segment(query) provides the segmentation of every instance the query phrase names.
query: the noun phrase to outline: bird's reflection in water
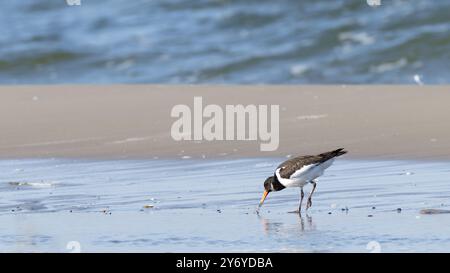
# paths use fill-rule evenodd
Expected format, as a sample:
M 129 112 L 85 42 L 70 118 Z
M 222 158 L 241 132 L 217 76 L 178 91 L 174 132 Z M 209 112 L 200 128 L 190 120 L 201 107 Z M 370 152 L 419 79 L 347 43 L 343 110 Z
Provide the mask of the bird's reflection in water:
M 296 214 L 298 215 L 295 216 L 297 219 L 295 223 L 287 223 L 278 221 L 278 222 L 271 219 L 270 220 L 258 214 L 258 218 L 262 224 L 263 230 L 265 235 L 273 235 L 275 234 L 280 235 L 284 234 L 289 235 L 295 234 L 297 232 L 301 234 L 307 232 L 316 230 L 316 226 L 313 221 L 312 217 L 306 214 L 305 216 Z

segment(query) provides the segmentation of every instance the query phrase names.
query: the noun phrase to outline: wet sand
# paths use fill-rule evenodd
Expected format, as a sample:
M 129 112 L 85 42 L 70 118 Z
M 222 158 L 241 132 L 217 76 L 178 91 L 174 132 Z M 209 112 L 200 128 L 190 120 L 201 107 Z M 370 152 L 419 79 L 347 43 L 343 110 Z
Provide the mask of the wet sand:
M 261 194 L 264 179 L 283 158 L 249 158 L 235 160 L 86 160 L 54 159 L 0 160 L 0 167 L 0 252 L 69 252 L 79 243 L 82 252 L 257 252 L 446 252 L 450 252 L 450 236 L 448 232 L 450 218 L 449 214 L 421 214 L 422 209 L 448 210 L 450 206 L 449 162 L 387 161 L 339 159 L 319 181 L 310 211 L 301 217 L 287 212 L 297 208 L 299 192 L 296 188 L 270 194 L 259 215 L 254 212 Z
M 56 85 L 52 86 L 0 86 L 0 121 L 1 125 L 0 158 L 101 158 L 105 159 L 136 158 L 174 158 L 187 157 L 196 158 L 285 156 L 291 154 L 317 153 L 342 146 L 349 150 L 348 158 L 413 159 L 450 159 L 450 109 L 448 105 L 450 94 L 447 86 L 185 86 L 131 85 L 97 86 Z M 174 141 L 170 135 L 170 128 L 176 119 L 170 117 L 171 108 L 177 104 L 193 105 L 193 96 L 202 96 L 204 104 L 217 104 L 221 106 L 228 104 L 280 104 L 280 148 L 273 152 L 259 152 L 260 143 L 255 141 Z

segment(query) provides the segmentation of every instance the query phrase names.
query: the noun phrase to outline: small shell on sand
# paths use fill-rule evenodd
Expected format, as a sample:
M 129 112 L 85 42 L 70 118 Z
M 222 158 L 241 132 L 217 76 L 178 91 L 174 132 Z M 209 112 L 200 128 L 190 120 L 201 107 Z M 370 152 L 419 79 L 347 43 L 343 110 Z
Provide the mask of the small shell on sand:
M 420 214 L 446 214 L 450 213 L 450 210 L 440 209 L 422 209 L 420 212 Z

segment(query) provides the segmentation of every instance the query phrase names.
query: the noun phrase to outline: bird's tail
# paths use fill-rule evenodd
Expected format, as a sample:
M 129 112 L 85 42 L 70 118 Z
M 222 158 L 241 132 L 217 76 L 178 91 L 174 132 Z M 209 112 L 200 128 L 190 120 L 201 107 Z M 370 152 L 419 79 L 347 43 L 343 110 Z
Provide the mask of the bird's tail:
M 331 151 L 320 154 L 320 156 L 324 158 L 326 160 L 343 155 L 347 153 L 348 152 L 343 149 L 345 148 L 341 148 Z
M 343 155 L 347 153 L 348 152 L 343 149 L 345 148 L 340 148 L 331 152 L 334 156 L 335 157 Z

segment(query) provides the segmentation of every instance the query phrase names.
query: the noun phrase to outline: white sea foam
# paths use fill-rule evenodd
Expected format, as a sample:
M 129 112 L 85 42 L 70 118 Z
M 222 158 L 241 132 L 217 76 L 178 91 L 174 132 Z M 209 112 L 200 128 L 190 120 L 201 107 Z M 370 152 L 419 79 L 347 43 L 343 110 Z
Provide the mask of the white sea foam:
M 424 85 L 423 81 L 422 80 L 420 75 L 416 74 L 417 75 L 413 75 L 415 76 L 413 77 L 416 84 L 420 85 Z
M 298 64 L 291 66 L 290 70 L 290 74 L 294 76 L 300 76 L 305 73 L 305 72 L 309 70 L 309 67 L 307 65 L 301 64 Z
M 376 66 L 371 67 L 370 71 L 378 73 L 382 73 L 390 71 L 401 68 L 407 65 L 408 61 L 404 58 L 402 58 L 398 60 L 393 62 L 383 63 Z
M 338 35 L 339 40 L 344 42 L 348 42 L 349 41 L 358 43 L 364 45 L 369 45 L 374 43 L 375 42 L 375 38 L 369 35 L 365 32 L 343 32 Z

